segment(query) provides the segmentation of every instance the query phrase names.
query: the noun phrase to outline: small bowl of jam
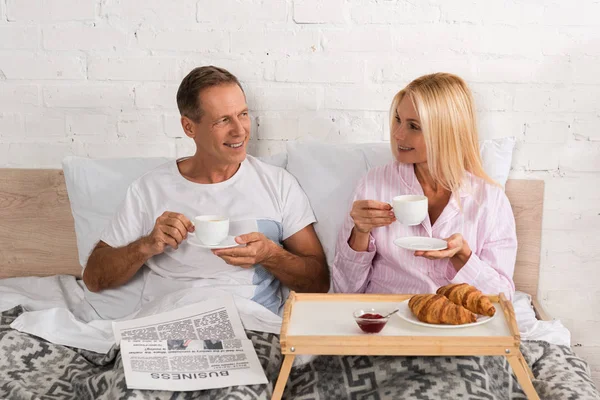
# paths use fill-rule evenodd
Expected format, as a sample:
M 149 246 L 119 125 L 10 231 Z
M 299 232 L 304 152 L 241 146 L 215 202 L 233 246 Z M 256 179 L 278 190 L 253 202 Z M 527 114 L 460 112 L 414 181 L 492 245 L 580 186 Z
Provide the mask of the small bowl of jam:
M 364 308 L 354 311 L 353 315 L 356 322 L 362 331 L 366 333 L 379 333 L 385 326 L 391 316 L 383 317 L 389 314 L 392 310 L 387 310 L 371 308 Z

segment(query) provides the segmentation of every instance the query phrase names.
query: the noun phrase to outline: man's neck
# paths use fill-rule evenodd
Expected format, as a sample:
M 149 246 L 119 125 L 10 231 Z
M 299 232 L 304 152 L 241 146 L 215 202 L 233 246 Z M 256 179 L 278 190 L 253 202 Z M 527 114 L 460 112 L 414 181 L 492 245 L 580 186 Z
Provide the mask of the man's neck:
M 178 163 L 178 167 L 179 171 L 183 177 L 195 183 L 208 184 L 213 184 L 223 182 L 231 178 L 238 170 L 241 164 L 216 164 L 205 157 L 195 154 L 195 155 Z

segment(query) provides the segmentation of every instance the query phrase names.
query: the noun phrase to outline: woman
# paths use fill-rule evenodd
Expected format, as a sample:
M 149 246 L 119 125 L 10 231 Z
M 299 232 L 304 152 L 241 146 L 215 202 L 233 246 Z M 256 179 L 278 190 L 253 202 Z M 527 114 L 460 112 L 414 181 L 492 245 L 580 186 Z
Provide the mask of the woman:
M 394 96 L 390 113 L 391 147 L 395 161 L 384 166 L 371 169 L 356 187 L 351 211 L 340 232 L 332 272 L 334 290 L 338 292 L 381 293 L 434 293 L 439 286 L 451 283 L 469 283 L 485 293 L 504 293 L 511 298 L 514 292 L 513 274 L 517 247 L 514 217 L 508 200 L 501 187 L 490 179 L 483 170 L 479 150 L 474 107 L 471 93 L 464 81 L 457 76 L 445 73 L 437 73 L 417 78 Z M 389 201 L 395 196 L 405 194 L 425 195 L 428 199 L 428 216 L 419 226 L 405 226 L 396 221 Z M 409 251 L 394 245 L 394 239 L 409 236 L 423 236 L 445 239 L 448 249 L 437 251 Z

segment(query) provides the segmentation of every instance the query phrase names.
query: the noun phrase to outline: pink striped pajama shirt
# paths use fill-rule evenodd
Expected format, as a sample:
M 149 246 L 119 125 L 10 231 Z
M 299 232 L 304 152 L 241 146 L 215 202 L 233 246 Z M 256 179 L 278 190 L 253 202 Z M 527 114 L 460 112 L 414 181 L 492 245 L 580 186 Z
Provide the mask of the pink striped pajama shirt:
M 347 244 L 354 222 L 348 213 L 338 237 L 336 252 L 332 268 L 333 287 L 335 292 L 348 293 L 434 293 L 439 286 L 451 283 L 469 283 L 488 295 L 503 292 L 511 299 L 514 292 L 513 276 L 517 247 L 514 216 L 507 197 L 501 188 L 487 183 L 467 172 L 460 194 L 462 212 L 454 195 L 432 227 L 428 217 L 420 226 L 405 226 L 396 221 L 390 225 L 372 230 L 368 252 L 356 252 Z M 407 194 L 424 194 L 416 177 L 413 164 L 393 163 L 371 169 L 359 183 L 355 191 L 353 200 L 374 200 L 391 203 L 393 196 Z M 448 259 L 432 260 L 414 256 L 414 252 L 394 246 L 393 240 L 400 237 L 421 236 L 445 239 L 456 233 L 462 234 L 472 250 L 472 255 L 466 264 L 457 272 Z

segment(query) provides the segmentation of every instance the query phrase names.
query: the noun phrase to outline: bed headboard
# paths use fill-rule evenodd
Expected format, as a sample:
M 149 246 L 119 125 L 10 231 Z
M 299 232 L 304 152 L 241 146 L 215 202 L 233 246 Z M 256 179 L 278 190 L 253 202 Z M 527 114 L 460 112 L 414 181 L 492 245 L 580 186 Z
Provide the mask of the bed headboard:
M 57 274 L 82 275 L 78 260 L 73 218 L 71 212 L 64 177 L 62 170 L 20 169 L 0 169 L 0 278 L 19 276 L 44 276 Z
M 506 186 L 506 194 L 511 204 L 515 218 L 518 244 L 517 256 L 515 269 L 514 280 L 517 290 L 527 293 L 537 298 L 540 266 L 541 244 L 544 191 L 544 180 L 512 180 L 508 179 Z
M 62 170 L 20 169 L 0 169 L 0 278 L 19 276 L 44 276 L 57 274 L 82 275 L 78 261 L 73 218 L 71 212 Z M 517 289 L 537 296 L 541 242 L 541 230 L 544 189 L 544 182 L 537 180 L 508 180 L 506 187 L 506 193 L 514 210 L 519 246 L 514 279 Z

